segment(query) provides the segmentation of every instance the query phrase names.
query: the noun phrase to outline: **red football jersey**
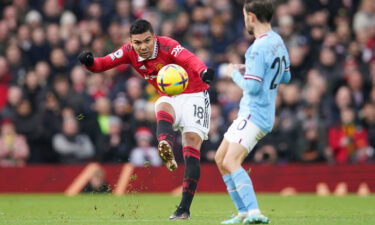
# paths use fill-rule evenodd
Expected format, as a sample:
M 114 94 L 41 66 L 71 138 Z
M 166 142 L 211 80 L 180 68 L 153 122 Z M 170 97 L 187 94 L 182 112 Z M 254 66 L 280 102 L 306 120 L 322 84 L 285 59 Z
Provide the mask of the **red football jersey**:
M 202 81 L 200 74 L 207 68 L 203 62 L 195 55 L 183 47 L 176 41 L 168 37 L 156 36 L 156 42 L 153 55 L 148 59 L 144 59 L 137 54 L 130 43 L 124 45 L 116 51 L 104 57 L 96 57 L 94 60 L 94 65 L 86 68 L 92 72 L 101 72 L 115 67 L 121 64 L 130 64 L 151 84 L 156 88 L 161 95 L 168 95 L 159 90 L 157 83 L 157 75 L 159 70 L 164 66 L 168 64 L 177 64 L 184 68 L 188 74 L 189 78 L 188 86 L 183 93 L 195 93 L 203 91 L 209 88 L 209 85 Z

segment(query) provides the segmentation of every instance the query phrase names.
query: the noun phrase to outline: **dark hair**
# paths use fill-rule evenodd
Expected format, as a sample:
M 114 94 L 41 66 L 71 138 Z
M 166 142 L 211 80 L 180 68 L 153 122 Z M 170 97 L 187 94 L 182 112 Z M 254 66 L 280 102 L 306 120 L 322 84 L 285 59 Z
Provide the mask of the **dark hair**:
M 263 23 L 268 22 L 266 23 L 271 22 L 274 11 L 274 6 L 271 0 L 245 0 L 244 5 L 246 12 L 250 12 L 255 14 L 258 20 Z
M 130 36 L 136 34 L 141 34 L 146 32 L 149 31 L 153 34 L 154 33 L 153 29 L 151 25 L 147 20 L 139 19 L 138 19 L 131 25 L 130 30 Z

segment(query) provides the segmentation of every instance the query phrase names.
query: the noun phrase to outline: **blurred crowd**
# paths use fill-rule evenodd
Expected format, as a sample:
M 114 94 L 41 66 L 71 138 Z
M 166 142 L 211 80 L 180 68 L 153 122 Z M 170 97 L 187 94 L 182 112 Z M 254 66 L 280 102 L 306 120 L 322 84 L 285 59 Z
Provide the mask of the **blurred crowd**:
M 242 11 L 243 0 L 11 0 L 1 0 L 0 5 L 0 166 L 21 166 L 27 163 L 80 163 L 90 161 L 117 163 L 130 161 L 139 166 L 161 165 L 156 151 L 154 103 L 158 96 L 153 88 L 140 78 L 130 66 L 123 65 L 103 73 L 92 74 L 86 71 L 77 61 L 77 56 L 81 50 L 91 50 L 95 56 L 103 56 L 114 51 L 129 40 L 129 26 L 138 18 L 144 18 L 151 22 L 157 35 L 171 36 L 201 58 L 207 65 L 216 69 L 216 79 L 210 90 L 212 107 L 211 128 L 208 141 L 202 145 L 202 162 L 213 162 L 214 154 L 226 130 L 236 116 L 242 92 L 225 74 L 227 63 L 243 63 L 245 51 L 254 39 L 244 31 Z M 292 83 L 280 87 L 277 104 L 277 112 L 274 130 L 259 143 L 256 150 L 246 160 L 257 163 L 316 162 L 341 163 L 361 163 L 374 161 L 375 135 L 375 0 L 279 0 L 273 22 L 274 28 L 284 39 L 289 51 L 291 61 Z M 176 149 L 177 159 L 182 160 L 181 152 Z

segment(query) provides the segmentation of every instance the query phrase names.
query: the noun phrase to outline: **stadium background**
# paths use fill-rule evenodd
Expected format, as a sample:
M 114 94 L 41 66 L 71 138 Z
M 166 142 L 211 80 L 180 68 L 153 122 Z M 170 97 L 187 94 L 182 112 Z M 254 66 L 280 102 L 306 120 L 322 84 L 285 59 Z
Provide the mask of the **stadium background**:
M 235 117 L 241 90 L 224 76 L 227 63 L 243 63 L 243 55 L 253 39 L 243 31 L 242 0 L 136 0 L 99 1 L 91 0 L 15 0 L 11 1 L 3 0 L 0 4 L 0 113 L 1 126 L 0 149 L 0 171 L 4 183 L 13 180 L 25 169 L 47 164 L 57 169 L 74 163 L 72 167 L 81 169 L 89 162 L 121 165 L 130 161 L 139 167 L 159 166 L 161 161 L 151 155 L 141 157 L 145 148 L 155 147 L 155 120 L 153 104 L 158 97 L 154 90 L 127 65 L 99 74 L 88 73 L 77 61 L 77 55 L 84 49 L 92 51 L 95 56 L 103 56 L 115 50 L 128 41 L 129 26 L 137 18 L 147 18 L 153 25 L 157 35 L 171 36 L 180 42 L 183 46 L 197 54 L 206 64 L 216 69 L 216 78 L 210 90 L 212 111 L 210 138 L 202 147 L 202 162 L 212 168 L 214 154 L 227 127 Z M 260 142 L 257 148 L 246 161 L 260 167 L 274 166 L 293 167 L 297 162 L 299 170 L 313 165 L 332 168 L 347 168 L 358 165 L 355 173 L 360 174 L 363 170 L 374 171 L 372 164 L 375 159 L 375 2 L 371 0 L 304 0 L 278 0 L 273 23 L 274 27 L 284 39 L 289 51 L 291 62 L 292 83 L 281 87 L 277 105 L 277 118 L 273 132 Z M 181 151 L 176 151 L 177 159 L 182 162 Z M 375 180 L 365 176 L 360 180 Z M 12 153 L 8 151 L 8 145 L 13 147 Z M 11 187 L 19 187 L 23 180 Z M 340 172 L 333 172 L 333 177 Z

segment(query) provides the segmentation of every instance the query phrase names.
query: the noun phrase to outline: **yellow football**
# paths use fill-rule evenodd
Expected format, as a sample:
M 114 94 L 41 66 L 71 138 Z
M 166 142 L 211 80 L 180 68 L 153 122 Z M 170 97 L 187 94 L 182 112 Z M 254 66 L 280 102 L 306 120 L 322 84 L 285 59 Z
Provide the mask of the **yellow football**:
M 168 64 L 158 71 L 157 82 L 159 89 L 160 90 L 165 93 L 169 95 L 176 95 L 182 93 L 187 87 L 189 78 L 187 73 L 184 68 L 176 64 Z

